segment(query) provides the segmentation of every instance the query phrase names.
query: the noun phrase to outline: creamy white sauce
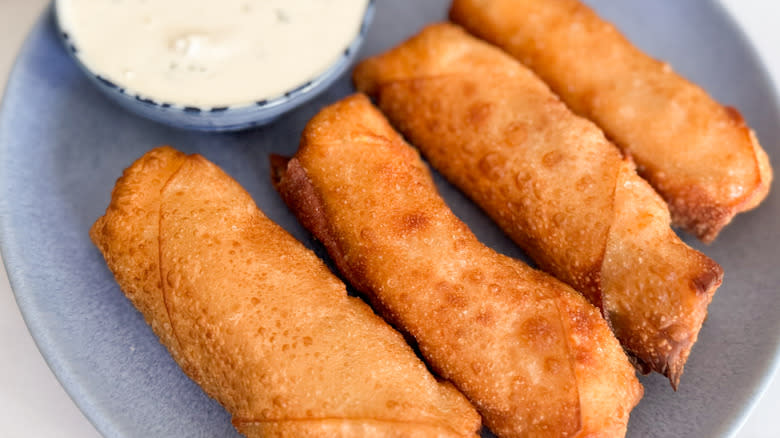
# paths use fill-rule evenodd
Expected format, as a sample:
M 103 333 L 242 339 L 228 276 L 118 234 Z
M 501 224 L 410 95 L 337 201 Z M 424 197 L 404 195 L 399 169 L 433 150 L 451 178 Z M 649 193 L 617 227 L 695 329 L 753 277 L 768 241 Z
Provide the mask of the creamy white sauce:
M 60 24 L 77 50 L 79 59 L 88 69 L 134 94 L 157 101 L 185 106 L 208 107 L 237 106 L 279 96 L 317 77 L 335 63 L 359 33 L 368 0 L 57 0 L 56 7 Z

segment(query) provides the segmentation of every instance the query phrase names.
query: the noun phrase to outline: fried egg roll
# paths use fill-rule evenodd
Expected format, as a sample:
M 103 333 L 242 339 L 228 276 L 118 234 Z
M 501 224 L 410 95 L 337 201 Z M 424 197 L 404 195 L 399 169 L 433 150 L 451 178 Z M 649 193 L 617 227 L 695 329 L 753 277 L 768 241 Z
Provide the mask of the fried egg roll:
M 543 269 L 577 289 L 600 309 L 625 349 L 633 355 L 642 371 L 654 370 L 667 376 L 675 388 L 706 314 L 706 309 L 722 277 L 722 268 L 709 258 L 685 245 L 669 226 L 669 211 L 661 198 L 636 173 L 630 160 L 623 157 L 594 124 L 574 114 L 529 70 L 499 50 L 472 37 L 453 24 L 433 25 L 393 50 L 362 62 L 353 74 L 358 88 L 376 97 L 378 105 L 407 138 L 421 150 L 433 166 L 484 209 Z
M 630 43 L 619 31 L 578 0 L 454 0 L 450 13 L 452 19 L 476 35 L 503 48 L 533 70 L 577 113 L 592 120 L 627 154 L 634 158 L 639 172 L 667 201 L 674 223 L 706 242 L 711 242 L 736 214 L 756 207 L 767 195 L 773 174 L 767 155 L 737 109 L 721 106 L 702 89 L 675 73 L 668 64 L 655 60 Z
M 488 427 L 500 437 L 623 436 L 631 409 L 636 405 L 643 391 L 625 354 L 596 309 L 567 285 L 516 260 L 499 254 L 480 243 L 464 223 L 455 216 L 438 193 L 429 172 L 414 149 L 408 146 L 364 95 L 355 95 L 324 109 L 310 121 L 304 131 L 299 151 L 293 159 L 272 158 L 274 184 L 292 211 L 325 247 L 344 276 L 370 299 L 383 316 L 412 337 L 430 366 L 464 393 L 476 405 Z
M 137 307 L 186 374 L 229 411 L 236 430 L 248 437 L 365 437 L 474 437 L 480 427 L 479 416 L 466 399 L 450 384 L 437 382 L 400 334 L 375 315 L 367 304 L 346 294 L 345 287 L 314 254 L 265 216 L 238 183 L 200 155 L 185 155 L 166 146 L 149 151 L 124 172 L 116 184 L 107 213 L 94 224 L 90 234 L 127 297 Z

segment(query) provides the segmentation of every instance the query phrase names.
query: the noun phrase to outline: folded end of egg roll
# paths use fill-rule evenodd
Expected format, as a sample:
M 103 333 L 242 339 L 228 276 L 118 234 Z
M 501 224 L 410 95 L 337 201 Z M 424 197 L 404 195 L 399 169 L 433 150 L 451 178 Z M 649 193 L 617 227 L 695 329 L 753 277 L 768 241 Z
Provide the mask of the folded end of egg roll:
M 620 163 L 616 179 L 611 211 L 614 215 L 608 232 L 599 277 L 602 294 L 602 311 L 626 350 L 631 354 L 636 366 L 644 373 L 656 371 L 668 377 L 673 388 L 677 389 L 685 364 L 696 341 L 707 314 L 707 309 L 723 278 L 723 268 L 710 258 L 686 245 L 670 227 L 670 216 L 665 204 L 648 183 L 636 175 L 633 163 L 627 158 Z
M 724 107 L 722 111 L 728 115 L 727 123 L 735 125 L 732 132 L 737 133 L 746 149 L 750 151 L 749 156 L 753 159 L 749 165 L 739 165 L 753 176 L 748 184 L 731 182 L 724 176 L 720 185 L 728 188 L 733 193 L 739 193 L 739 196 L 717 196 L 694 181 L 677 184 L 669 184 L 658 176 L 664 172 L 649 172 L 641 168 L 639 173 L 655 187 L 668 204 L 673 225 L 691 233 L 703 242 L 708 244 L 713 242 L 722 230 L 740 213 L 746 212 L 759 206 L 768 195 L 773 179 L 773 172 L 768 155 L 760 144 L 754 132 L 746 123 L 738 111 L 730 107 Z M 724 153 L 723 162 L 715 163 L 705 158 L 700 161 L 705 165 L 728 170 L 732 164 Z M 717 178 L 718 174 L 713 174 L 713 179 Z
M 170 318 L 162 296 L 159 259 L 159 217 L 161 190 L 187 159 L 186 155 L 168 146 L 162 146 L 147 152 L 124 171 L 112 190 L 111 201 L 104 214 L 93 225 L 90 230 L 91 240 L 103 255 L 109 269 L 127 297 L 140 312 L 163 344 L 187 374 L 191 376 L 196 372 L 182 357 L 179 344 L 172 330 Z

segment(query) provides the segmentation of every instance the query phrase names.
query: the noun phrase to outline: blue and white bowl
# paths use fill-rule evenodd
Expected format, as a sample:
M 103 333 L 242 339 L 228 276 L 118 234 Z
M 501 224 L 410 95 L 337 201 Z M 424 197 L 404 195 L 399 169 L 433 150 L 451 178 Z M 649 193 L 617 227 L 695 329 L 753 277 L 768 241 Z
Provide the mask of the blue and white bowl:
M 122 87 L 92 71 L 80 59 L 79 51 L 62 25 L 57 12 L 57 2 L 54 3 L 54 12 L 60 36 L 66 49 L 91 81 L 109 98 L 131 112 L 146 118 L 178 128 L 211 132 L 226 131 L 237 131 L 267 124 L 273 121 L 285 113 L 307 102 L 323 92 L 351 66 L 364 40 L 365 35 L 373 19 L 375 0 L 370 0 L 365 11 L 359 33 L 334 64 L 319 76 L 276 97 L 261 100 L 247 105 L 204 108 L 185 106 L 159 101 L 149 97 L 139 95 Z

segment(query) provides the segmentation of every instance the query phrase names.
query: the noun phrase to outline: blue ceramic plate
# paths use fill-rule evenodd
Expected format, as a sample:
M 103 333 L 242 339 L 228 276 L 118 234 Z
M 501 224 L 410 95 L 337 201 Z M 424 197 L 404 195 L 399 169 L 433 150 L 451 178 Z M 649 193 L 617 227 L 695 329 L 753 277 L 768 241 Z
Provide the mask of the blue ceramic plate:
M 3 256 L 22 313 L 45 358 L 67 391 L 97 428 L 107 437 L 235 437 L 227 414 L 184 376 L 119 289 L 87 235 L 90 225 L 105 210 L 113 183 L 125 167 L 153 146 L 168 143 L 188 152 L 199 152 L 225 169 L 251 193 L 262 210 L 309 246 L 313 242 L 289 213 L 269 183 L 267 156 L 270 152 L 290 154 L 296 151 L 301 128 L 318 109 L 353 90 L 345 75 L 320 97 L 265 127 L 235 134 L 201 134 L 177 130 L 136 117 L 107 100 L 86 78 L 63 49 L 50 16 L 45 15 L 31 33 L 10 80 L 0 119 L 0 234 Z M 647 393 L 631 417 L 629 437 L 703 437 L 728 436 L 739 426 L 776 365 L 780 332 L 777 255 L 780 247 L 780 190 L 775 190 L 758 210 L 739 216 L 709 248 L 686 236 L 686 240 L 722 264 L 727 275 L 711 306 L 710 314 L 685 370 L 680 390 L 674 394 L 666 380 L 656 375 L 642 378 Z M 618 24 L 636 43 L 704 86 L 721 101 L 740 108 L 775 162 L 780 162 L 780 117 L 773 89 L 759 61 L 737 27 L 715 2 L 666 0 L 590 0 L 601 13 Z M 381 0 L 376 5 L 376 16 L 360 57 L 383 50 L 416 32 L 424 23 L 444 18 L 448 1 Z M 437 182 L 447 201 L 484 242 L 509 255 L 522 256 L 515 246 L 465 198 L 438 177 Z

